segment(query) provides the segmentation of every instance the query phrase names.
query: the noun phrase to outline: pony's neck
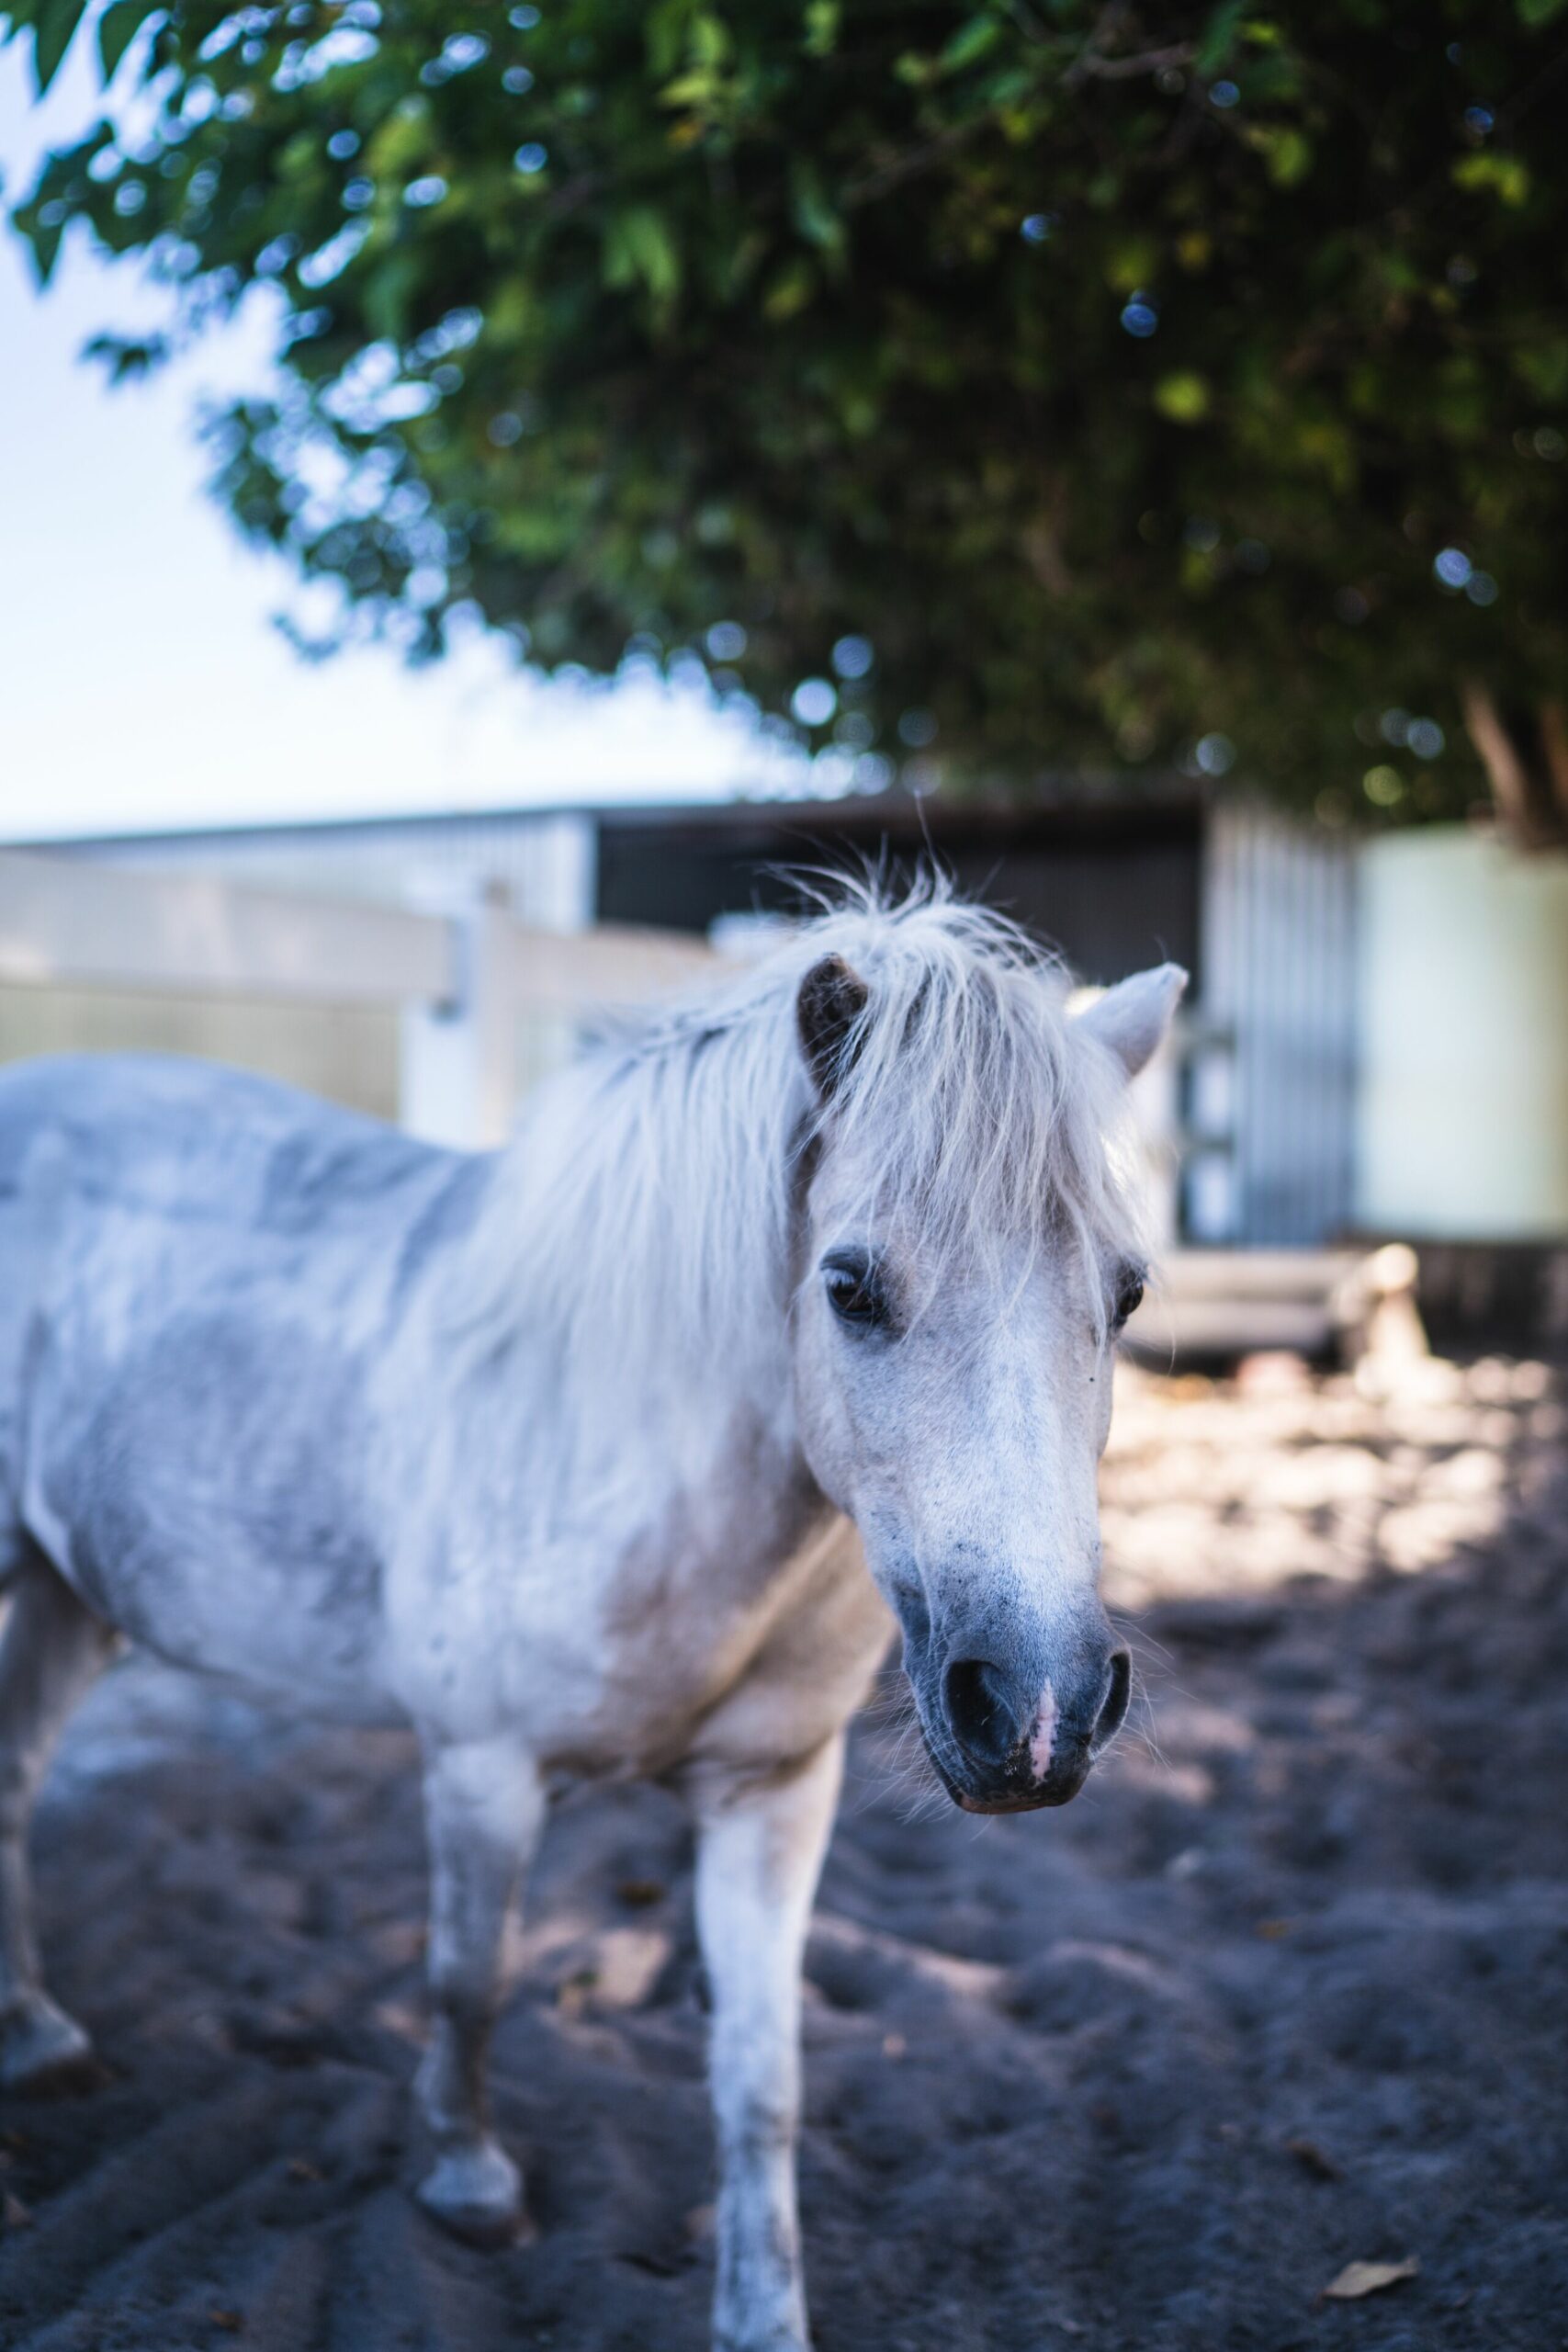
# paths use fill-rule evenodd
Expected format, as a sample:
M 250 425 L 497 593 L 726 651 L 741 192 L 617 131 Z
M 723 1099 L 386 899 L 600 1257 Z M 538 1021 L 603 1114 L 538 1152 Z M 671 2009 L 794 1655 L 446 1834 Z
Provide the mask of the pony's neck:
M 796 1198 L 795 1148 L 805 1096 L 790 1030 L 757 1017 L 722 1028 L 672 1024 L 621 1045 L 599 1046 L 538 1091 L 515 1137 L 492 1163 L 487 1204 L 468 1265 L 488 1300 L 481 1320 L 514 1333 L 524 1351 L 588 1420 L 634 1444 L 642 1430 L 689 1453 L 738 1416 L 767 1439 L 769 1452 L 795 1451 L 790 1320 Z

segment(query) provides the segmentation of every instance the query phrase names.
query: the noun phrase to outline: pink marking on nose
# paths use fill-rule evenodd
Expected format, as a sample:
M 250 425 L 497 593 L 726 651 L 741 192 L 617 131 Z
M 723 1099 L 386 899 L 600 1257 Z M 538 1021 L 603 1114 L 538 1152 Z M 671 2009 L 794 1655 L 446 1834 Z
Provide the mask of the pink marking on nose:
M 1051 1763 L 1057 1713 L 1053 1690 L 1048 1682 L 1043 1690 L 1030 1742 L 1031 1765 L 1034 1779 L 1039 1781 L 1047 1775 Z

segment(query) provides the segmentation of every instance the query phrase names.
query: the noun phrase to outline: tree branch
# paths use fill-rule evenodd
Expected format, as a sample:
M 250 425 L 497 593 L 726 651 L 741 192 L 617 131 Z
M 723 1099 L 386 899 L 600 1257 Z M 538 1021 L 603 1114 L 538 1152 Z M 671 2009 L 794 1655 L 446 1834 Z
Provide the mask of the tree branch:
M 1547 779 L 1562 834 L 1568 840 L 1568 708 L 1561 697 L 1545 698 L 1540 707 L 1539 726 Z
M 982 131 L 994 128 L 994 118 L 987 114 L 950 127 L 921 146 L 897 155 L 859 179 L 845 185 L 840 200 L 846 208 L 856 207 L 882 197 L 905 181 L 931 168 Z
M 1190 44 L 1181 43 L 1125 57 L 1109 58 L 1090 50 L 1081 54 L 1063 76 L 1063 87 L 1077 88 L 1086 77 L 1111 81 L 1127 79 L 1169 68 L 1186 69 L 1193 63 L 1195 52 Z
M 1522 843 L 1531 831 L 1528 775 L 1513 738 L 1506 728 L 1489 688 L 1472 675 L 1460 681 L 1460 695 L 1467 730 L 1485 769 L 1495 806 L 1506 831 Z
M 1568 729 L 1562 703 L 1549 702 L 1540 711 L 1540 732 L 1548 777 L 1538 782 L 1513 730 L 1505 719 L 1489 687 L 1472 674 L 1460 679 L 1460 696 L 1467 730 L 1486 771 L 1494 799 L 1505 833 L 1522 850 L 1537 850 L 1552 844 L 1568 833 Z

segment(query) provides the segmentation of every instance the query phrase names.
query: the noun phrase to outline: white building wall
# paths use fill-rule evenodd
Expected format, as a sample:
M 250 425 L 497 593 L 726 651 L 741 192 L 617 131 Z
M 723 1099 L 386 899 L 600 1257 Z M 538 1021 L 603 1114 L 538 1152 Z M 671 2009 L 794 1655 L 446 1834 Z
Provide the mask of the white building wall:
M 580 812 L 549 810 L 532 814 L 342 826 L 320 825 L 197 833 L 92 843 L 85 854 L 168 871 L 197 869 L 261 885 L 335 896 L 367 897 L 400 904 L 453 906 L 499 890 L 520 920 L 566 931 L 581 929 L 594 919 L 596 830 L 592 817 Z
M 1359 988 L 1363 1040 L 1356 1197 L 1359 1223 L 1412 1237 L 1479 1241 L 1555 1239 L 1568 1233 L 1568 856 L 1519 854 L 1464 827 L 1443 827 L 1389 835 L 1361 851 L 1362 920 Z

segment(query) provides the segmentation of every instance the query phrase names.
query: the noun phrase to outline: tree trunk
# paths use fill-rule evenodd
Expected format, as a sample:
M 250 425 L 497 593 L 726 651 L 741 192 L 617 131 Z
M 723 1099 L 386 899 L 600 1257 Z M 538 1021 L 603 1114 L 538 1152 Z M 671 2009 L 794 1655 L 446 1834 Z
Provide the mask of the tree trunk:
M 1529 715 L 1504 714 L 1488 685 L 1471 675 L 1461 681 L 1461 698 L 1467 731 L 1485 769 L 1502 831 L 1515 845 L 1529 852 L 1568 846 L 1568 708 L 1560 697 L 1548 697 Z

